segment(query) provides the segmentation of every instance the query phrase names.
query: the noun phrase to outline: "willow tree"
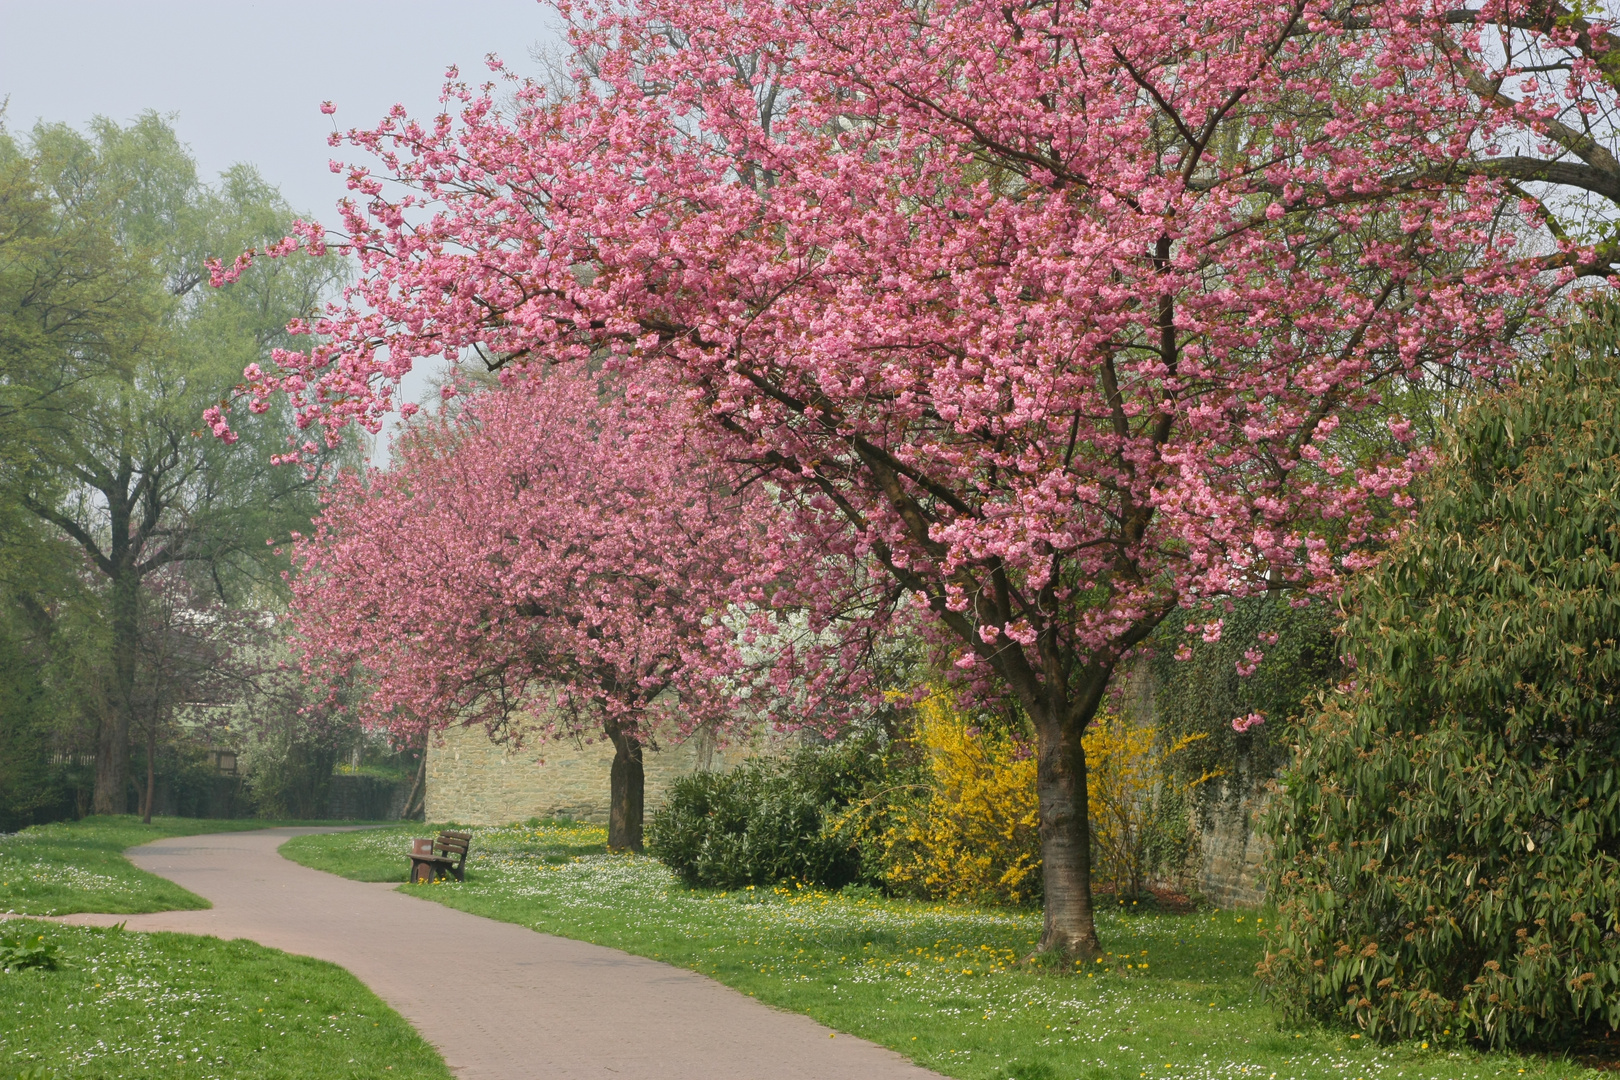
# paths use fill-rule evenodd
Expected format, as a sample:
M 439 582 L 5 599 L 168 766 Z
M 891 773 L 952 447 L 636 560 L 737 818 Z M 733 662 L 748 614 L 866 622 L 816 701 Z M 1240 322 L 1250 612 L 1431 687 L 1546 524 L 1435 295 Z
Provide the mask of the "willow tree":
M 232 448 L 201 431 L 200 415 L 284 338 L 287 322 L 311 310 L 332 280 L 336 266 L 305 258 L 264 267 L 226 291 L 206 289 L 206 259 L 285 232 L 293 217 L 277 194 L 250 167 L 233 167 L 213 186 L 198 179 L 195 164 L 168 124 L 149 113 L 127 127 L 97 119 L 84 134 L 61 125 L 41 125 L 22 140 L 0 133 L 0 160 L 8 196 L 0 213 L 19 227 L 0 235 L 0 339 L 6 384 L 0 390 L 0 485 L 6 498 L 55 536 L 76 544 L 89 567 L 105 628 L 98 724 L 94 812 L 121 813 L 127 808 L 130 728 L 137 708 L 141 593 L 158 570 L 182 563 L 222 600 L 236 601 L 265 581 L 266 540 L 308 522 L 315 504 L 308 478 L 267 465 L 268 454 L 286 448 L 286 411 L 275 409 L 242 425 L 247 446 Z

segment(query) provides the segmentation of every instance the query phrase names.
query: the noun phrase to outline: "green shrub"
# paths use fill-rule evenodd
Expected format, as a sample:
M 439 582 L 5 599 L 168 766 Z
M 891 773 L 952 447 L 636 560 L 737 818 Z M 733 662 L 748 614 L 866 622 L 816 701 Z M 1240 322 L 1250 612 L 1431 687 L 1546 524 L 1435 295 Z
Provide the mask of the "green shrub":
M 71 727 L 55 714 L 64 706 L 60 696 L 52 693 L 44 673 L 42 659 L 22 636 L 13 632 L 0 615 L 0 833 L 19 830 L 30 825 L 74 816 L 73 781 L 86 782 L 85 767 L 53 761 L 61 745 L 71 746 Z
M 650 817 L 647 851 L 667 864 L 689 885 L 726 888 L 800 881 L 835 889 L 862 880 L 862 860 L 853 831 L 835 827 L 839 814 L 882 772 L 882 754 L 866 741 L 852 741 L 827 747 L 802 749 L 784 758 L 754 758 L 727 772 L 699 773 L 676 781 L 665 806 Z
M 316 819 L 326 817 L 331 776 L 344 747 L 345 733 L 340 730 L 322 732 L 308 730 L 297 717 L 288 716 L 266 725 L 248 745 L 239 760 L 245 776 L 246 793 L 258 817 L 273 819 Z
M 1496 1046 L 1560 1044 L 1620 1026 L 1620 507 L 1620 311 L 1604 303 L 1555 342 L 1550 359 L 1510 393 L 1488 396 L 1465 414 L 1446 443 L 1442 465 L 1422 484 L 1419 520 L 1379 567 L 1353 589 L 1346 639 L 1358 663 L 1354 689 L 1322 696 L 1320 707 L 1293 728 L 1298 752 L 1267 817 L 1275 849 L 1271 892 L 1280 916 L 1260 972 L 1289 1011 L 1358 1026 L 1376 1038 L 1451 1032 Z

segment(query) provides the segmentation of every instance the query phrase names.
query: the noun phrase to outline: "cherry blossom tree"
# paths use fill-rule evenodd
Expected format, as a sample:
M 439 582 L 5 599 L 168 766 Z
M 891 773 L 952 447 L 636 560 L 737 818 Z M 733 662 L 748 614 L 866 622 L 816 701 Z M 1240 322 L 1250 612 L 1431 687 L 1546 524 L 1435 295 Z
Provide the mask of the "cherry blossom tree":
M 1400 415 L 1376 438 L 1346 433 L 1399 388 L 1447 372 L 1489 371 L 1556 286 L 1594 266 L 1591 252 L 1551 237 L 1526 250 L 1537 206 L 1470 164 L 1505 129 L 1454 62 L 1445 9 L 1426 0 L 1389 0 L 1345 17 L 1317 0 L 1100 0 L 1087 4 L 809 0 L 644 0 L 636 9 L 565 4 L 580 61 L 578 86 L 561 99 L 520 81 L 478 89 L 451 82 L 440 117 L 422 124 L 401 110 L 346 139 L 376 163 L 352 166 L 343 243 L 363 269 L 344 302 L 304 329 L 321 335 L 305 354 L 281 353 L 278 372 L 249 372 L 255 406 L 279 391 L 298 399 L 304 424 L 379 426 L 396 382 L 421 358 L 479 353 L 507 372 L 608 356 L 611 369 L 666 379 L 695 402 L 727 455 L 767 477 L 795 528 L 867 573 L 885 604 L 910 596 L 954 647 L 964 676 L 1019 703 L 1037 733 L 1046 950 L 1094 954 L 1084 734 L 1122 660 L 1180 607 L 1210 641 L 1222 634 L 1219 601 L 1268 590 L 1320 595 L 1380 545 L 1422 455 Z M 817 560 L 778 559 L 807 603 L 833 609 Z M 320 251 L 332 238 L 306 225 L 285 246 Z
M 1554 0 L 1487 0 L 1477 4 L 1454 3 L 1431 23 L 1434 41 L 1451 72 L 1474 94 L 1479 124 L 1473 157 L 1458 163 L 1460 173 L 1496 178 L 1526 202 L 1526 210 L 1554 237 L 1583 240 L 1592 245 L 1581 253 L 1580 266 L 1584 273 L 1607 276 L 1620 267 L 1620 243 L 1611 227 L 1620 203 L 1620 53 L 1615 48 L 1613 3 L 1567 6 Z M 1339 11 L 1338 27 L 1351 34 L 1375 25 L 1361 5 L 1348 5 Z
M 581 369 L 561 369 L 537 379 L 483 392 L 450 417 L 420 421 L 396 444 L 392 467 L 363 478 L 351 473 L 335 488 L 313 535 L 298 542 L 295 609 L 308 669 L 330 687 L 371 684 L 359 703 L 363 721 L 419 745 L 427 727 L 482 722 L 497 738 L 603 737 L 612 743 L 610 847 L 641 849 L 644 746 L 659 734 L 683 736 L 702 722 L 723 730 L 753 715 L 734 702 L 739 668 L 734 622 L 723 619 L 748 555 L 752 518 L 686 422 L 679 402 L 603 394 L 624 388 Z

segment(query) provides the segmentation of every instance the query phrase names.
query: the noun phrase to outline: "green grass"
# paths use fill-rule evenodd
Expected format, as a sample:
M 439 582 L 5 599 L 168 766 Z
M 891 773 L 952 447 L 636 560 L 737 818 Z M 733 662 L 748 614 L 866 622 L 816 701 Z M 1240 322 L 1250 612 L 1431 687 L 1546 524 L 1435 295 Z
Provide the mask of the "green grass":
M 239 941 L 165 933 L 139 933 L 15 920 L 0 924 L 0 940 L 43 937 L 66 963 L 55 970 L 32 969 L 0 974 L 0 1078 L 164 1078 L 168 1080 L 259 1078 L 428 1078 L 446 1080 L 451 1074 L 433 1049 L 411 1027 L 349 973 L 334 965 Z
M 1189 915 L 1105 913 L 1098 920 L 1106 961 L 1069 974 L 1033 971 L 1012 963 L 1030 952 L 1041 927 L 1039 913 L 916 903 L 798 889 L 719 891 L 686 889 L 654 859 L 606 854 L 603 829 L 566 823 L 474 829 L 467 883 L 401 887 L 462 910 L 616 948 L 694 969 L 767 1002 L 883 1044 L 938 1072 L 965 1080 L 1090 1080 L 1094 1078 L 1229 1078 L 1355 1080 L 1585 1077 L 1595 1072 L 1559 1059 L 1480 1054 L 1440 1036 L 1428 1043 L 1383 1047 L 1333 1030 L 1281 1027 L 1252 980 L 1263 913 L 1208 911 Z M 280 848 L 293 861 L 362 880 L 404 880 L 409 835 L 429 835 L 435 827 L 421 825 L 295 838 Z
M 143 825 L 135 816 L 97 817 L 29 828 L 0 838 L 0 913 L 47 915 L 93 912 L 129 914 L 170 910 L 207 909 L 209 902 L 169 881 L 137 869 L 122 853 L 129 847 L 169 837 L 267 828 L 279 825 L 307 825 L 323 823 L 196 819 L 156 817 L 151 825 Z
M 393 766 L 375 765 L 367 765 L 353 766 L 345 764 L 340 764 L 334 767 L 334 775 L 352 775 L 367 776 L 390 781 L 409 781 L 412 777 L 402 768 Z

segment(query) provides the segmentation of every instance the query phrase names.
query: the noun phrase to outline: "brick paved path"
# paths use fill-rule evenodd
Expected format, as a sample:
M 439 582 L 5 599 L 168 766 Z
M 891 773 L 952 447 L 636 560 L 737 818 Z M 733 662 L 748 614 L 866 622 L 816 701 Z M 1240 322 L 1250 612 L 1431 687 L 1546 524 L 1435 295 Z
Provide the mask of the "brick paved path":
M 331 961 L 347 968 L 416 1026 L 463 1080 L 595 1080 L 938 1080 L 937 1076 L 870 1042 L 833 1032 L 800 1015 L 778 1011 L 696 973 L 620 952 L 469 914 L 395 891 L 394 885 L 358 883 L 300 866 L 278 856 L 276 849 L 286 838 L 319 829 L 275 829 L 167 839 L 130 850 L 131 861 L 212 901 L 213 909 L 137 915 L 72 915 L 65 922 L 247 938 L 267 946 Z

